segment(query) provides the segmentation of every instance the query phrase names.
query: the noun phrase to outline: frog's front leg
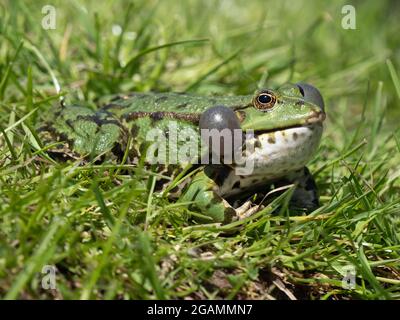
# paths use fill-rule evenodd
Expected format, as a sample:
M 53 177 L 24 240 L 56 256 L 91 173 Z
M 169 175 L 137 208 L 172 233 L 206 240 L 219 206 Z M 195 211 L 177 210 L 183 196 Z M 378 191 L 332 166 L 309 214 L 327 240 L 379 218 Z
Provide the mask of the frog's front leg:
M 320 206 L 317 186 L 313 177 L 307 167 L 301 169 L 291 173 L 286 176 L 280 181 L 275 185 L 278 186 L 293 183 L 296 185 L 294 191 L 290 200 L 289 206 L 292 212 L 305 211 L 309 213 L 315 210 Z
M 215 179 L 210 178 L 208 173 L 206 174 L 206 170 L 196 174 L 192 179 L 190 183 L 186 188 L 179 201 L 188 202 L 193 202 L 189 207 L 192 211 L 199 211 L 204 215 L 211 218 L 213 221 L 218 222 L 227 223 L 235 219 L 236 215 L 236 210 L 224 199 L 217 193 L 219 187 Z

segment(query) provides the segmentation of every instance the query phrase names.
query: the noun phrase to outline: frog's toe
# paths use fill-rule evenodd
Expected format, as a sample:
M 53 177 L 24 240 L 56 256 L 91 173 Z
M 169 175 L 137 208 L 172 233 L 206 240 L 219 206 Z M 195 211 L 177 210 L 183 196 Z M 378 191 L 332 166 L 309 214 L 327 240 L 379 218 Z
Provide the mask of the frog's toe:
M 253 203 L 251 200 L 248 200 L 239 207 L 235 209 L 236 213 L 236 217 L 240 220 L 244 219 L 248 217 L 249 217 L 258 211 L 260 206 L 258 205 L 252 206 L 252 202 Z
M 211 218 L 212 222 L 217 222 L 228 223 L 235 220 L 236 214 L 236 210 L 224 199 L 220 197 L 212 192 L 208 191 L 204 191 L 197 194 L 197 195 L 193 200 L 193 204 L 189 208 L 195 211 L 200 211 L 204 216 Z M 200 217 L 200 221 L 202 220 Z

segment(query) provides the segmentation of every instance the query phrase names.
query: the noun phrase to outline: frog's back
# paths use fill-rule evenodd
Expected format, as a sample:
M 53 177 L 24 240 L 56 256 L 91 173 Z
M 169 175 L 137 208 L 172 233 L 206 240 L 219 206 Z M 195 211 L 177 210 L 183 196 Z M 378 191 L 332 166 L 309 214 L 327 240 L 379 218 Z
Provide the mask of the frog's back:
M 81 155 L 90 153 L 99 154 L 112 149 L 118 144 L 123 151 L 129 138 L 132 137 L 135 151 L 147 140 L 150 129 L 159 129 L 167 135 L 170 130 L 170 125 L 172 121 L 177 128 L 178 134 L 191 130 L 197 139 L 199 117 L 204 111 L 213 106 L 222 105 L 233 108 L 241 107 L 251 102 L 251 96 L 204 96 L 181 93 L 142 93 L 134 92 L 129 94 L 109 97 L 107 103 L 99 101 L 102 106 L 96 110 L 77 105 L 69 105 L 63 106 L 56 112 L 53 120 L 49 121 L 47 128 L 48 136 L 57 136 L 48 140 L 68 141 L 71 150 Z
M 144 112 L 143 116 L 149 116 L 153 113 L 162 112 L 174 113 L 170 115 L 185 114 L 200 114 L 209 108 L 218 105 L 222 105 L 233 108 L 248 105 L 251 101 L 251 96 L 205 96 L 182 93 L 152 93 L 140 93 L 135 92 L 125 95 L 117 95 L 108 103 L 104 105 L 103 109 L 108 111 L 120 117 L 126 117 L 129 113 L 138 112 Z

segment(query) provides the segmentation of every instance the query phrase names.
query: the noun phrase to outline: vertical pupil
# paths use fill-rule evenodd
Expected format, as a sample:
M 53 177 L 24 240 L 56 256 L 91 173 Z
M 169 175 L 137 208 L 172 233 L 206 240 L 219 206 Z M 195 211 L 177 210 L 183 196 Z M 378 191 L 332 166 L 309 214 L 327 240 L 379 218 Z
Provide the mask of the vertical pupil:
M 271 101 L 271 97 L 269 95 L 265 94 L 261 95 L 260 95 L 258 99 L 260 103 L 265 104 L 269 103 Z

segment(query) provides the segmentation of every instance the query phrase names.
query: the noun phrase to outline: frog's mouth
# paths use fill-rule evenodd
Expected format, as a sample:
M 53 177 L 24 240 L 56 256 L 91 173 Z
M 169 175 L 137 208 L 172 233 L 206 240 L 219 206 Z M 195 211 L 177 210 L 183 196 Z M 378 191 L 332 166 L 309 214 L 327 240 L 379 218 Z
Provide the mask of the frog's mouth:
M 313 113 L 308 117 L 304 120 L 304 123 L 300 124 L 284 126 L 277 126 L 276 128 L 272 129 L 254 130 L 254 134 L 258 135 L 280 131 L 284 131 L 284 130 L 296 128 L 307 127 L 317 124 L 322 124 L 326 118 L 326 116 L 325 112 L 321 111 L 322 112 L 315 112 Z

